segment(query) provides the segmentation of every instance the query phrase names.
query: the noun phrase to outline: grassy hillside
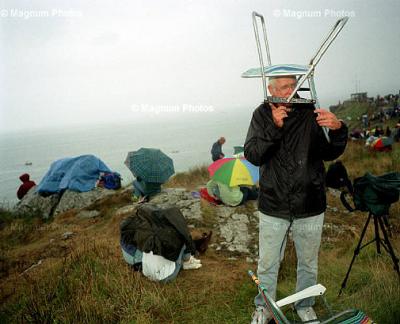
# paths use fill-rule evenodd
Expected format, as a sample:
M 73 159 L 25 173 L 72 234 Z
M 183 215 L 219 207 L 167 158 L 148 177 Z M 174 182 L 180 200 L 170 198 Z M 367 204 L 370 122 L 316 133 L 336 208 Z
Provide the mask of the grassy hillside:
M 0 213 L 3 220 L 0 232 L 0 300 L 0 323 L 30 322 L 139 323 L 248 323 L 253 309 L 253 299 L 257 289 L 246 274 L 248 269 L 256 270 L 256 263 L 246 263 L 246 255 L 232 255 L 227 251 L 210 249 L 201 257 L 203 266 L 200 270 L 182 271 L 174 282 L 165 284 L 151 282 L 138 273 L 133 272 L 123 261 L 119 246 L 119 224 L 123 217 L 115 214 L 116 209 L 131 202 L 128 193 L 107 198 L 96 205 L 96 209 L 101 211 L 101 217 L 90 219 L 78 219 L 74 210 L 64 213 L 51 222 L 44 222 L 36 217 L 12 219 L 10 214 L 4 210 Z M 379 323 L 396 323 L 400 316 L 400 284 L 389 257 L 385 252 L 379 257 L 373 244 L 364 249 L 357 258 L 342 297 L 336 297 L 367 217 L 366 213 L 357 212 L 350 214 L 345 212 L 336 196 L 328 192 L 328 208 L 325 221 L 333 226 L 324 230 L 319 263 L 319 282 L 327 287 L 327 299 L 334 309 L 360 308 Z M 352 178 L 362 175 L 367 171 L 378 174 L 390 171 L 400 171 L 400 147 L 398 143 L 391 153 L 370 153 L 360 144 L 351 142 L 342 158 Z M 280 273 L 278 289 L 278 298 L 294 292 L 296 280 L 296 258 L 293 244 L 289 242 Z M 200 167 L 189 172 L 177 175 L 167 186 L 184 186 L 191 188 L 204 184 L 207 179 L 206 167 Z M 400 257 L 400 206 L 397 202 L 391 208 L 392 242 L 396 252 Z M 209 215 L 204 226 L 209 227 L 213 209 L 205 203 L 201 209 Z M 62 234 L 69 231 L 74 233 L 70 239 L 63 239 Z M 374 238 L 373 229 L 371 225 L 367 233 L 368 239 Z M 286 315 L 293 317 L 291 309 L 286 309 Z M 317 310 L 322 309 L 322 304 L 317 303 Z
M 371 116 L 378 113 L 379 111 L 376 107 L 368 103 L 364 102 L 346 102 L 337 107 L 334 112 L 339 118 L 344 120 L 348 126 L 350 130 L 355 129 L 363 129 L 363 125 L 362 123 L 361 116 L 365 114 Z M 399 119 L 397 118 L 393 118 L 388 120 L 383 123 L 378 120 L 380 119 L 372 120 L 370 122 L 371 128 L 375 128 L 377 126 L 382 126 L 385 130 L 386 126 L 393 128 Z

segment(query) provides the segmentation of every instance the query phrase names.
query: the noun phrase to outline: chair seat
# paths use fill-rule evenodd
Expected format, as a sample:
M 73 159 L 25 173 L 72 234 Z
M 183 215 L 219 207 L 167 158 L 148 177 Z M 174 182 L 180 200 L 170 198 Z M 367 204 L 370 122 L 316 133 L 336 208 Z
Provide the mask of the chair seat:
M 275 76 L 300 75 L 305 75 L 311 67 L 308 65 L 286 64 L 280 64 L 278 65 L 272 65 L 264 67 L 264 74 L 268 77 Z M 252 68 L 241 74 L 242 78 L 258 78 L 262 77 L 261 72 L 261 68 Z

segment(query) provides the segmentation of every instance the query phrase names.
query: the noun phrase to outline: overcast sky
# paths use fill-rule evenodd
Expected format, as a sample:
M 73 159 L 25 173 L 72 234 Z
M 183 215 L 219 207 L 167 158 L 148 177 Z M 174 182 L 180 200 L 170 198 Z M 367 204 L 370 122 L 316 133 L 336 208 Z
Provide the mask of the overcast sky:
M 203 110 L 207 113 L 244 109 L 253 110 L 263 97 L 260 80 L 240 79 L 241 72 L 258 65 L 258 60 L 250 13 L 255 10 L 265 15 L 273 63 L 291 63 L 306 64 L 334 23 L 344 13 L 352 18 L 316 68 L 316 87 L 322 105 L 330 105 L 347 98 L 356 90 L 367 91 L 370 96 L 398 92 L 400 65 L 399 45 L 400 35 L 400 2 L 396 0 L 386 1 L 361 0 L 357 1 L 319 1 L 196 0 L 64 1 L 38 1 L 0 0 L 0 131 L 103 122 L 109 120 L 140 122 L 157 119 L 184 118 L 198 118 L 198 113 L 181 113 L 183 109 Z M 162 112 L 156 115 L 155 108 Z

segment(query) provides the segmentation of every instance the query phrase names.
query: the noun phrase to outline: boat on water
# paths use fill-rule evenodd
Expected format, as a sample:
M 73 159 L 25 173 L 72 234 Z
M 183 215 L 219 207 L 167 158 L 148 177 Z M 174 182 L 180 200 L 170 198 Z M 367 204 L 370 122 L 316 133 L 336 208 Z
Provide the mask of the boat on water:
M 31 166 L 32 164 L 32 162 L 28 161 L 26 161 L 25 164 L 27 166 Z

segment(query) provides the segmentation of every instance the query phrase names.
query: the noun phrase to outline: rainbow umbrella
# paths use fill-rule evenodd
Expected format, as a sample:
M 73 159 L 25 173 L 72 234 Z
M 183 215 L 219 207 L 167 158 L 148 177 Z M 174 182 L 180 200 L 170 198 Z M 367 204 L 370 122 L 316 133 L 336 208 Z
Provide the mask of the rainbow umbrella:
M 259 178 L 259 168 L 255 166 L 248 161 L 244 158 L 223 158 L 212 163 L 208 168 L 211 178 L 216 181 L 223 183 L 231 187 L 239 185 L 255 185 Z
M 393 139 L 389 137 L 381 137 L 372 142 L 371 147 L 377 151 L 390 150 L 393 143 Z

